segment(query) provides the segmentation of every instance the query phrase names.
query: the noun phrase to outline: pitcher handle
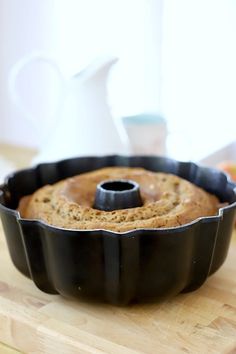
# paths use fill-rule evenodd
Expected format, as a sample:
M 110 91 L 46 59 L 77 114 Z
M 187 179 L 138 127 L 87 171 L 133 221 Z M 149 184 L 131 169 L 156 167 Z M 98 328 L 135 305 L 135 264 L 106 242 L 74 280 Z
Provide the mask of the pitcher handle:
M 49 56 L 43 53 L 38 52 L 34 52 L 19 59 L 12 67 L 10 71 L 8 79 L 8 83 L 9 91 L 11 98 L 26 119 L 37 129 L 39 128 L 37 122 L 37 120 L 34 115 L 23 103 L 18 92 L 16 87 L 16 83 L 18 76 L 23 69 L 29 64 L 34 62 L 41 61 L 46 63 L 50 65 L 55 71 L 62 85 L 62 88 L 59 94 L 58 101 L 56 108 L 52 117 L 49 116 L 50 122 L 54 116 L 56 117 L 62 97 L 64 93 L 65 85 L 66 81 L 62 73 L 60 68 L 56 62 Z

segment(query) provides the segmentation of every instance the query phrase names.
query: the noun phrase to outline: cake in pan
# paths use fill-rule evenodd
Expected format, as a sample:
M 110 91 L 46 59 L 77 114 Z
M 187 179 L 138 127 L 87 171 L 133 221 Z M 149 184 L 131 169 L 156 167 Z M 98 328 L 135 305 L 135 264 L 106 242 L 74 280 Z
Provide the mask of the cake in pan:
M 186 180 L 173 174 L 158 172 L 152 172 L 142 168 L 128 167 L 106 167 L 62 180 L 52 185 L 46 185 L 39 189 L 30 196 L 21 198 L 18 209 L 22 218 L 41 220 L 51 225 L 62 228 L 83 230 L 100 229 L 122 232 L 142 228 L 165 228 L 174 227 L 186 224 L 200 217 L 216 215 L 218 211 L 220 202 L 217 197 L 209 193 Z M 95 200 L 97 187 L 104 181 L 115 181 L 134 181 L 139 187 L 140 191 L 141 205 L 137 207 L 132 207 L 115 210 L 101 210 L 96 207 Z M 126 193 L 122 189 L 115 192 Z

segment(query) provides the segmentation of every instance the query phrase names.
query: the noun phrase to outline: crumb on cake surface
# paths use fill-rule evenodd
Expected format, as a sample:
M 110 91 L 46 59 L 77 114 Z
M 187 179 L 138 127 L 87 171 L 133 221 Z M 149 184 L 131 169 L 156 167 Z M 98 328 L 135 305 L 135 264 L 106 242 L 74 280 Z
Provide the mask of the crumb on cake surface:
M 39 189 L 30 196 L 24 197 L 20 200 L 18 209 L 22 218 L 37 219 L 42 220 L 51 225 L 63 228 L 72 229 L 103 229 L 120 232 L 126 231 L 139 228 L 164 228 L 182 225 L 190 222 L 200 217 L 215 215 L 218 210 L 219 201 L 217 197 L 212 195 L 188 181 L 175 175 L 165 173 L 148 171 L 142 168 L 122 167 L 106 167 L 59 181 L 53 185 L 47 185 Z M 94 209 L 93 205 L 97 184 L 104 180 L 127 179 L 135 181 L 139 184 L 143 205 L 140 207 L 110 211 L 105 211 Z

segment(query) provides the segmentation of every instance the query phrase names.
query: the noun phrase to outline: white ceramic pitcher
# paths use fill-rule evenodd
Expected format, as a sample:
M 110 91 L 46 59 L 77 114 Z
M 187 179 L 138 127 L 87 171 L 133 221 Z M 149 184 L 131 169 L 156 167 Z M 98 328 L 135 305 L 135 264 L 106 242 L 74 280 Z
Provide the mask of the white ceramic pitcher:
M 55 117 L 51 117 L 49 126 L 51 127 L 40 149 L 39 153 L 33 161 L 33 163 L 56 160 L 74 156 L 111 154 L 118 153 L 126 153 L 129 145 L 127 135 L 121 121 L 112 117 L 109 106 L 107 102 L 107 79 L 110 68 L 117 62 L 117 58 L 109 57 L 97 59 L 83 70 L 67 80 L 63 76 L 60 69 L 54 60 L 45 55 L 35 53 L 20 59 L 13 67 L 10 73 L 9 82 L 10 94 L 13 101 L 21 111 L 24 117 L 34 124 L 35 128 L 40 130 L 40 124 L 37 118 L 32 115 L 29 110 L 23 103 L 19 94 L 16 89 L 16 81 L 21 70 L 34 61 L 43 61 L 51 65 L 57 74 L 61 82 L 61 91 L 57 108 L 55 111 Z

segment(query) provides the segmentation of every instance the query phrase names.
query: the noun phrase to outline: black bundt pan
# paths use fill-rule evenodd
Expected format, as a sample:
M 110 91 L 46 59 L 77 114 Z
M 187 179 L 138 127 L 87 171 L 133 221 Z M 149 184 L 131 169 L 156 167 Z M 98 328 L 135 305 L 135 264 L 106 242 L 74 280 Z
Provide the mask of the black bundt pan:
M 180 162 L 161 157 L 119 156 L 106 156 L 104 157 L 91 157 L 75 158 L 53 163 L 41 164 L 36 167 L 17 172 L 7 177 L 5 184 L 0 187 L 0 213 L 11 258 L 17 269 L 33 280 L 38 288 L 46 293 L 55 294 L 59 293 L 65 296 L 90 299 L 97 301 L 105 301 L 113 304 L 124 305 L 133 302 L 161 301 L 179 293 L 192 291 L 200 287 L 210 274 L 214 273 L 223 264 L 228 251 L 234 220 L 236 205 L 236 186 L 227 179 L 226 175 L 214 169 L 200 167 L 193 163 Z M 122 166 L 143 167 L 149 170 L 172 173 L 182 177 L 218 196 L 222 202 L 226 202 L 230 205 L 221 208 L 217 216 L 203 217 L 183 226 L 161 229 L 139 229 L 121 233 L 102 230 L 71 230 L 54 227 L 40 221 L 23 219 L 15 209 L 21 197 L 32 193 L 43 185 L 53 183 L 70 176 L 101 168 L 107 166 Z

